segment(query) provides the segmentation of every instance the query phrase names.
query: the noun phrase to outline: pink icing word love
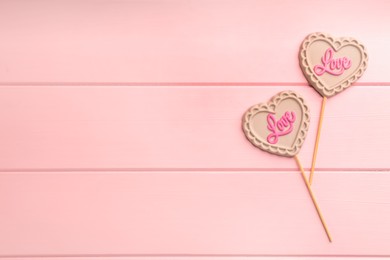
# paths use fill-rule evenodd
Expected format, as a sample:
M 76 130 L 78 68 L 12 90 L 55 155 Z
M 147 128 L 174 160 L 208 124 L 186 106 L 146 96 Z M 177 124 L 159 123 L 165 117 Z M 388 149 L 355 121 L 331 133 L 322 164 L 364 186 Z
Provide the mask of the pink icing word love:
M 274 115 L 275 114 L 268 114 L 267 119 L 267 123 L 268 123 L 267 127 L 271 132 L 272 133 L 267 136 L 267 141 L 271 144 L 275 144 L 278 142 L 279 136 L 283 136 L 288 134 L 292 132 L 293 130 L 293 123 L 295 122 L 296 118 L 295 113 L 293 112 L 285 112 L 285 113 L 277 122 Z
M 326 72 L 332 75 L 338 76 L 344 73 L 344 71 L 350 68 L 352 64 L 352 62 L 349 58 L 345 57 L 335 59 L 333 58 L 334 52 L 332 48 L 328 48 L 325 52 L 323 57 L 321 58 L 322 64 L 323 65 L 315 65 L 313 69 L 315 74 L 319 76 L 323 75 Z

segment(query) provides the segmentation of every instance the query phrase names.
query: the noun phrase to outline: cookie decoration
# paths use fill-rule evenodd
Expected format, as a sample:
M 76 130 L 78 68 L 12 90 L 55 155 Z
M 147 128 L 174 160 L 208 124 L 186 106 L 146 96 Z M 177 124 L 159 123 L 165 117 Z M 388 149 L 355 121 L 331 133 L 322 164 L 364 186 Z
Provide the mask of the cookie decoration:
M 336 38 L 324 33 L 312 33 L 305 38 L 301 45 L 299 56 L 299 63 L 304 75 L 312 87 L 316 89 L 323 97 L 330 97 L 336 95 L 349 87 L 362 76 L 367 67 L 368 57 L 365 46 L 355 39 L 350 37 Z
M 309 109 L 303 98 L 293 91 L 283 91 L 274 96 L 268 103 L 263 103 L 252 106 L 245 114 L 243 118 L 243 128 L 246 136 L 251 143 L 262 150 L 275 154 L 283 156 L 292 157 L 297 154 L 302 146 L 308 130 L 310 120 Z
M 257 104 L 249 108 L 244 114 L 242 122 L 242 126 L 245 136 L 253 145 L 262 150 L 276 155 L 288 157 L 294 157 L 311 198 L 318 214 L 325 231 L 330 242 L 332 241 L 330 234 L 306 175 L 298 157 L 298 154 L 304 142 L 308 131 L 310 120 L 309 108 L 304 99 L 296 92 L 288 90 L 276 94 L 269 102 Z
M 318 151 L 320 136 L 325 108 L 327 98 L 331 97 L 343 91 L 348 88 L 361 77 L 367 68 L 368 60 L 368 55 L 365 46 L 354 38 L 348 37 L 336 38 L 326 33 L 316 32 L 308 35 L 302 42 L 299 53 L 299 63 L 305 77 L 309 83 L 319 94 L 323 96 L 320 114 L 312 160 L 309 182 L 311 184 L 313 179 Z

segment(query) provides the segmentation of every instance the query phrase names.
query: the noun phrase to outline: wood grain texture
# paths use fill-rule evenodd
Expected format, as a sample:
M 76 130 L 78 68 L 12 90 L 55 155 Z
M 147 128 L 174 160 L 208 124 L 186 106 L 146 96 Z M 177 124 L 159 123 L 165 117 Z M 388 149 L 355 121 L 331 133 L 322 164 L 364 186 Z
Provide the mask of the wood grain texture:
M 216 256 L 265 255 L 348 256 L 355 255 L 390 256 L 388 244 L 390 237 L 390 183 L 389 172 L 319 172 L 313 186 L 334 238 L 334 244 L 328 242 L 298 171 L 280 172 L 180 172 L 97 172 L 0 173 L 0 256 L 79 256 L 88 255 L 92 256 L 183 255 Z
M 351 36 L 357 38 L 367 46 L 370 57 L 368 70 L 359 82 L 373 83 L 390 82 L 388 70 L 390 66 L 390 38 L 388 33 L 390 2 L 386 0 L 359 1 L 351 0 L 340 0 L 318 1 L 304 0 L 288 2 L 281 0 L 265 1 L 247 0 L 219 0 L 181 1 L 174 0 L 152 1 L 125 1 L 92 0 L 66 1 L 35 0 L 31 1 L 0 1 L 0 29 L 2 38 L 0 42 L 0 83 L 92 82 L 97 83 L 120 82 L 306 82 L 298 66 L 298 51 L 301 42 L 307 34 L 319 31 L 331 33 L 335 36 Z
M 0 120 L 2 124 L 0 139 L 0 170 L 43 170 L 47 169 L 70 170 L 195 169 L 242 169 L 247 170 L 296 169 L 295 161 L 268 154 L 252 146 L 246 139 L 241 127 L 242 116 L 249 107 L 257 103 L 266 101 L 279 91 L 293 89 L 299 93 L 306 99 L 310 109 L 312 118 L 307 138 L 300 153 L 300 158 L 305 168 L 310 167 L 321 103 L 321 97 L 309 86 L 215 87 L 127 87 L 123 86 L 77 87 L 0 87 Z M 388 124 L 390 116 L 390 107 L 388 103 L 390 95 L 390 88 L 379 86 L 355 86 L 339 97 L 329 99 L 325 115 L 317 165 L 318 170 L 340 169 L 385 170 L 389 169 L 388 150 L 390 143 Z
M 390 106 L 390 72 L 390 35 L 388 31 L 390 2 L 385 0 L 357 1 L 277 1 L 234 0 L 160 1 L 58 0 L 4 1 L 0 6 L 0 259 L 83 259 L 205 260 L 240 259 L 321 259 L 330 256 L 335 260 L 344 260 L 353 257 L 390 257 L 390 163 L 388 158 Z M 311 109 L 312 123 L 300 157 L 306 169 L 310 166 L 321 99 L 306 83 L 298 64 L 299 45 L 307 34 L 316 31 L 330 32 L 335 36 L 353 36 L 366 45 L 370 56 L 367 73 L 346 93 L 328 100 L 319 150 L 316 175 L 313 187 L 334 238 L 334 244 L 328 243 L 294 162 L 259 151 L 247 142 L 241 130 L 241 116 L 250 105 L 265 101 L 279 91 L 293 88 L 306 97 Z

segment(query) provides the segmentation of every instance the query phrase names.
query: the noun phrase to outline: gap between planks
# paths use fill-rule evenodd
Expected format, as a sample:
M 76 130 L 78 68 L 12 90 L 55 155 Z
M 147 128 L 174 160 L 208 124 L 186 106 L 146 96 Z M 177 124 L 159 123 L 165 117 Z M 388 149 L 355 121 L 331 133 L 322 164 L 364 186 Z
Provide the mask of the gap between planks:
M 296 260 L 300 259 L 317 260 L 324 260 L 328 259 L 337 260 L 347 260 L 352 259 L 367 260 L 388 258 L 388 255 L 379 256 L 363 255 L 348 255 L 340 256 L 336 255 L 332 256 L 312 255 L 222 255 L 177 255 L 173 254 L 165 255 L 152 254 L 148 255 L 137 255 L 115 254 L 90 255 L 86 254 L 81 254 L 79 255 L 28 255 L 6 256 L 0 256 L 0 260 L 23 260 L 27 259 L 40 260 L 72 260 L 76 259 L 83 260 L 107 260 L 111 259 L 124 260 L 226 260 Z
M 0 82 L 0 87 L 5 87 L 9 86 L 13 87 L 40 86 L 70 86 L 105 86 L 109 87 L 122 86 L 149 86 L 153 87 L 168 86 L 222 86 L 220 87 L 229 86 L 255 86 L 262 87 L 285 86 L 309 86 L 307 82 Z M 390 82 L 357 82 L 352 86 L 390 86 Z
M 52 172 L 61 173 L 76 172 L 78 173 L 83 172 L 87 173 L 92 172 L 92 173 L 119 172 L 119 173 L 126 172 L 133 172 L 137 173 L 139 172 L 162 173 L 178 172 L 197 173 L 215 173 L 224 174 L 247 173 L 266 172 L 281 173 L 283 174 L 292 172 L 299 171 L 299 169 L 293 168 L 271 168 L 247 169 L 249 168 L 241 169 L 233 169 L 211 168 L 141 168 L 41 168 L 43 169 L 38 168 L 36 169 L 0 169 L 0 174 L 17 173 L 54 173 Z M 327 168 L 325 169 L 316 169 L 316 172 L 327 173 L 337 173 L 341 172 L 346 173 L 365 173 L 369 172 L 372 173 L 385 174 L 390 173 L 390 169 L 361 169 L 345 168 L 341 169 L 335 168 Z M 311 169 L 308 167 L 304 167 L 305 172 Z

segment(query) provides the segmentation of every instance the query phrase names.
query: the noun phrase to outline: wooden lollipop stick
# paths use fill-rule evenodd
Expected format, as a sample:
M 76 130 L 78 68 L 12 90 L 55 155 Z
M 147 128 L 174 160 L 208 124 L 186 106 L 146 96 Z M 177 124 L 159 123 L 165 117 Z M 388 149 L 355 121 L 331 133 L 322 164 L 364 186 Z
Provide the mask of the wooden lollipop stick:
M 310 185 L 312 184 L 315 168 L 316 161 L 319 144 L 320 137 L 323 119 L 325 107 L 327 99 L 328 98 L 324 96 L 322 102 L 321 110 L 320 115 L 317 131 L 316 139 L 315 144 L 312 160 L 311 170 L 310 172 L 309 181 Z
M 332 242 L 332 239 L 326 224 L 319 207 L 312 190 L 310 185 L 307 179 L 303 168 L 299 160 L 296 154 L 294 157 L 299 168 L 303 179 L 308 190 L 312 200 L 317 212 L 322 224 L 325 231 L 327 235 L 329 242 Z

